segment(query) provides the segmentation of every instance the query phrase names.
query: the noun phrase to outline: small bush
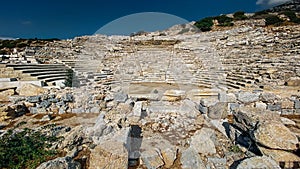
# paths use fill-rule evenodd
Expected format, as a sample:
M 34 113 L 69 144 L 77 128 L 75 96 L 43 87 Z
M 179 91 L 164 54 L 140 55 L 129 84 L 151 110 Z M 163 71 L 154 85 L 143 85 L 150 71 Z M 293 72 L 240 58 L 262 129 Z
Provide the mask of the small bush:
M 1 137 L 0 142 L 0 168 L 9 168 L 13 169 L 28 168 L 36 168 L 39 164 L 55 157 L 58 152 L 54 150 L 49 150 L 52 144 L 53 143 L 59 140 L 59 138 L 52 136 L 48 136 L 40 132 L 42 131 L 36 131 L 26 128 L 20 131 L 9 130 Z
M 242 152 L 240 148 L 238 147 L 240 146 L 234 145 L 230 147 L 229 150 L 230 151 L 236 153 L 241 153 Z
M 265 18 L 266 22 L 266 25 L 279 25 L 284 21 L 282 20 L 278 17 L 279 16 L 274 15 L 271 15 Z
M 290 22 L 299 23 L 300 23 L 300 18 L 297 17 L 295 13 L 296 12 L 290 11 L 285 11 L 281 13 L 283 14 L 290 19 Z
M 202 31 L 204 32 L 206 31 L 210 31 L 212 26 L 213 26 L 213 18 L 209 17 L 202 19 L 196 22 L 194 25 Z
M 255 12 L 253 16 L 252 17 L 252 18 L 257 19 L 263 19 L 267 16 L 265 15 L 268 15 L 268 12 L 264 11 L 257 11 L 259 12 Z
M 233 18 L 231 18 L 225 15 L 221 15 L 221 16 L 214 17 L 214 19 L 216 19 L 218 21 L 219 25 L 217 26 L 233 26 L 232 20 L 233 22 Z
M 246 20 L 248 17 L 244 14 L 246 13 L 242 11 L 238 11 L 233 14 L 235 20 Z

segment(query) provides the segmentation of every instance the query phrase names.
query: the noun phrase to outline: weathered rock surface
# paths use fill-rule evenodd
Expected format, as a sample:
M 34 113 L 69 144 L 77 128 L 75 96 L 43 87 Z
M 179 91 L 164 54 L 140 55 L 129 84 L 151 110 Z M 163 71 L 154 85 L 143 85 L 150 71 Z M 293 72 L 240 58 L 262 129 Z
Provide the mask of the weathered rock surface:
M 180 157 L 181 167 L 184 169 L 204 169 L 206 168 L 199 154 L 196 150 L 191 147 L 190 147 L 187 149 L 182 151 L 181 158 Z
M 279 114 L 272 112 L 267 110 L 250 107 L 243 107 L 239 109 L 238 109 L 233 113 L 234 117 L 234 124 L 244 131 L 246 132 L 255 130 L 258 124 L 263 122 L 266 121 L 276 121 L 280 122 L 280 118 Z
M 15 91 L 14 93 L 14 89 L 7 89 L 9 90 L 0 91 L 0 102 L 6 102 L 10 101 L 9 97 L 13 95 L 14 95 Z
M 212 137 L 215 137 L 215 133 L 213 129 L 207 128 L 202 128 L 201 130 L 197 131 L 196 132 L 192 138 L 191 137 L 191 142 L 190 147 L 191 147 L 198 153 L 205 155 L 212 155 L 216 153 L 216 148 L 214 143 L 212 139 Z
M 108 168 L 123 169 L 128 167 L 128 153 L 123 143 L 114 141 L 106 141 L 96 146 L 92 151 L 91 149 L 89 168 L 92 169 L 101 169 Z
M 81 169 L 81 167 L 80 163 L 73 160 L 72 159 L 71 157 L 59 157 L 61 158 L 57 158 L 53 160 L 48 161 L 43 163 L 39 166 L 38 165 L 37 169 Z
M 264 156 L 261 157 L 257 156 L 258 157 L 253 157 L 243 160 L 237 167 L 237 169 L 250 169 L 259 168 L 276 169 L 280 169 L 279 165 L 275 161 L 268 157 Z
M 24 96 L 34 96 L 42 94 L 46 91 L 47 91 L 47 90 L 39 86 L 33 84 L 27 83 L 20 86 L 20 87 L 15 90 L 17 91 L 19 95 Z
M 259 99 L 260 94 L 258 93 L 242 92 L 241 91 L 238 95 L 238 100 L 244 103 L 249 103 L 258 101 Z
M 292 150 L 296 150 L 297 148 L 296 146 L 299 142 L 295 134 L 293 133 L 286 127 L 281 123 L 279 122 L 273 121 L 271 122 L 265 122 L 258 125 L 257 130 L 254 131 L 254 139 L 259 143 L 265 146 L 273 149 Z
M 216 103 L 215 105 L 209 107 L 208 113 L 208 117 L 210 117 L 212 119 L 222 119 L 226 118 L 228 114 L 227 110 L 228 104 L 226 103 L 218 102 L 220 103 Z
M 276 161 L 278 165 L 280 162 L 284 162 L 287 165 L 292 162 L 298 162 L 300 161 L 300 157 L 290 152 L 280 150 L 268 149 L 263 147 L 259 147 L 260 150 L 264 155 L 269 157 Z
M 177 156 L 177 148 L 174 146 L 170 144 L 170 142 L 158 136 L 154 136 L 156 137 L 144 138 L 142 141 L 140 151 L 141 149 L 141 158 L 143 162 L 144 162 L 147 168 L 157 168 L 164 165 L 166 168 L 170 168 L 173 164 Z

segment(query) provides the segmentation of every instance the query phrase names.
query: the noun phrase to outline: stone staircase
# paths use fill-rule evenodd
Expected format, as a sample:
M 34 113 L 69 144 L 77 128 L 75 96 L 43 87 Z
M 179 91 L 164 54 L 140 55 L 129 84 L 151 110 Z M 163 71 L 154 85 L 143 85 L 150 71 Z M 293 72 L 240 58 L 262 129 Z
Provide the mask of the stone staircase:
M 49 85 L 50 85 L 54 82 L 62 81 L 66 80 L 68 67 L 62 64 L 6 64 L 6 67 L 22 74 L 21 79 L 22 80 L 34 80 L 44 82 L 44 84 Z

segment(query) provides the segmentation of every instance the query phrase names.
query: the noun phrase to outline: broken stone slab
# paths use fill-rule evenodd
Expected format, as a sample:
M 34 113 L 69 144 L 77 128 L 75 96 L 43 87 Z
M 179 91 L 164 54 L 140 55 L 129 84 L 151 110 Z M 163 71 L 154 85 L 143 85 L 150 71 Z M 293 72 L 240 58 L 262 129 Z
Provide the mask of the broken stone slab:
M 276 169 L 280 169 L 280 166 L 272 159 L 268 157 L 264 156 L 258 156 L 254 157 L 248 158 L 242 161 L 241 162 L 237 167 L 237 169 L 250 169 L 259 168 Z
M 210 106 L 208 109 L 208 117 L 212 119 L 223 119 L 227 117 L 228 115 L 228 103 L 223 102 L 219 102 L 214 105 Z
M 259 100 L 260 93 L 243 92 L 242 92 L 239 92 L 237 95 L 237 99 L 243 103 L 250 103 L 255 102 Z
M 221 102 L 225 102 L 232 103 L 236 102 L 237 99 L 235 94 L 231 93 L 220 92 L 218 96 L 219 101 Z
M 215 136 L 215 132 L 213 129 L 207 128 L 203 128 L 200 130 L 196 131 L 194 135 L 191 137 L 191 141 L 190 146 L 191 147 L 197 151 L 195 152 L 197 152 L 204 155 L 211 155 L 216 154 L 216 148 L 214 142 L 211 138 Z
M 269 93 L 263 92 L 260 96 L 260 100 L 264 102 L 271 103 L 272 103 L 277 100 L 279 99 L 279 97 L 273 93 Z
M 171 167 L 173 164 L 177 156 L 177 148 L 170 143 L 169 141 L 164 139 L 159 136 L 155 136 L 153 137 L 147 138 L 143 138 L 143 139 L 140 150 L 141 150 L 141 155 L 142 161 L 146 164 L 147 168 L 152 168 L 156 167 L 157 168 L 164 165 L 167 168 Z
M 206 168 L 199 154 L 193 147 L 189 147 L 188 149 L 182 151 L 181 158 L 180 157 L 181 167 L 183 169 L 204 169 Z
M 246 132 L 252 131 L 256 129 L 258 124 L 265 121 L 280 121 L 280 115 L 274 112 L 262 109 L 260 109 L 252 107 L 242 107 L 238 109 L 237 109 L 233 112 L 234 120 L 233 124 L 235 125 L 243 131 Z
M 296 150 L 297 148 L 298 140 L 297 136 L 288 129 L 288 128 L 278 121 L 268 121 L 259 124 L 254 132 L 254 140 L 262 145 L 263 145 L 272 149 L 291 150 Z
M 150 150 L 148 150 L 141 152 L 141 158 L 143 162 L 147 168 L 148 169 L 156 169 L 164 165 L 164 163 L 161 157 L 161 156 L 156 150 L 152 149 Z
M 134 106 L 131 113 L 127 116 L 127 120 L 132 123 L 136 123 L 139 122 L 140 118 L 141 120 L 142 115 L 143 101 L 137 101 L 139 102 L 135 102 Z
M 128 153 L 123 143 L 122 142 L 112 141 L 105 141 L 98 145 L 93 149 L 91 151 L 89 163 L 89 168 L 91 169 L 108 168 L 123 169 L 128 167 Z
M 177 90 L 171 89 L 173 90 L 169 90 L 165 91 L 161 100 L 166 101 L 171 101 L 169 102 L 178 101 L 184 99 L 186 96 L 186 92 L 182 90 Z
M 213 168 L 224 169 L 228 168 L 227 166 L 227 162 L 226 158 L 210 157 L 208 157 L 207 160 L 207 168 Z
M 45 89 L 39 86 L 32 84 L 28 83 L 24 83 L 26 84 L 22 84 L 20 87 L 19 86 L 16 90 L 17 93 L 22 96 L 33 96 L 40 95 L 47 91 L 47 89 Z
M 70 157 L 66 156 L 68 157 L 60 157 L 53 160 L 48 161 L 43 163 L 39 166 L 38 165 L 37 169 L 58 169 L 67 168 L 65 169 L 69 168 L 76 169 L 81 169 L 81 164 L 79 162 L 75 161 Z
M 292 153 L 287 151 L 279 150 L 269 149 L 262 147 L 259 146 L 259 148 L 263 155 L 267 156 L 271 158 L 277 162 L 277 164 L 283 164 L 286 166 L 281 168 L 289 167 L 293 168 L 293 167 L 297 168 L 297 166 L 291 166 L 294 162 L 299 163 L 300 161 L 300 157 Z

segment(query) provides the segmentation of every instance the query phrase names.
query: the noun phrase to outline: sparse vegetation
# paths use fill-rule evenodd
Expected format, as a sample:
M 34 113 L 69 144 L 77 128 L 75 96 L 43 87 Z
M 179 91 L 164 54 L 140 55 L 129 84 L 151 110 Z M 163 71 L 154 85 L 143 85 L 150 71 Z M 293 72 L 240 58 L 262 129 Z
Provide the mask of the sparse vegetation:
M 59 137 L 51 136 L 44 134 L 40 131 L 36 131 L 31 129 L 26 128 L 19 131 L 15 129 L 9 130 L 1 137 L 0 142 L 0 168 L 9 168 L 13 169 L 28 168 L 36 168 L 40 164 L 50 159 L 55 157 L 58 153 L 58 151 L 49 149 L 54 142 L 59 141 Z M 23 125 L 21 124 L 16 126 Z
M 285 11 L 281 13 L 283 14 L 287 17 L 289 18 L 290 22 L 296 23 L 300 23 L 300 18 L 297 17 L 295 13 L 296 12 L 290 11 Z
M 238 147 L 240 146 L 234 145 L 230 147 L 229 150 L 230 151 L 236 153 L 241 153 L 242 152 L 240 148 Z
M 234 16 L 234 20 L 245 20 L 249 18 L 246 16 L 244 11 L 238 11 L 234 13 L 233 16 Z
M 256 11 L 252 17 L 254 19 L 262 19 L 266 18 L 266 17 L 268 14 L 268 12 L 264 11 L 258 11 L 257 13 Z
M 209 17 L 205 18 L 204 18 L 196 22 L 194 25 L 200 29 L 200 30 L 204 32 L 206 31 L 210 31 L 212 26 L 213 26 L 213 18 Z
M 221 15 L 221 16 L 214 17 L 214 20 L 215 18 L 218 22 L 218 26 L 233 26 L 233 22 L 232 24 L 233 18 L 231 18 L 225 15 Z
M 277 16 L 275 15 L 269 15 L 269 16 L 265 18 L 267 27 L 269 25 L 273 25 L 277 26 L 281 24 L 281 23 L 284 21 Z

